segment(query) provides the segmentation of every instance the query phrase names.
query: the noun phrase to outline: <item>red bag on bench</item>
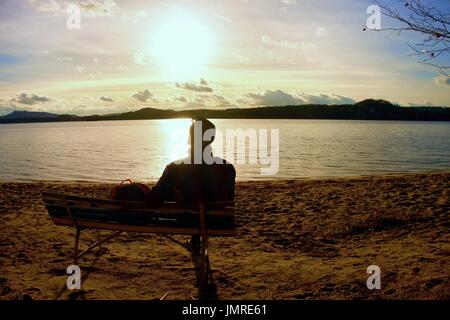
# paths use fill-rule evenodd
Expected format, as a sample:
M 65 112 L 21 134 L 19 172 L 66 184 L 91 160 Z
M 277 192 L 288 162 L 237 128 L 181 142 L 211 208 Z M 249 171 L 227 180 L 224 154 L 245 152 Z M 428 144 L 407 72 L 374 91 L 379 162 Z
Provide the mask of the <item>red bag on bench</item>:
M 136 183 L 129 179 L 124 180 L 118 185 L 112 189 L 110 194 L 110 198 L 114 200 L 127 201 L 145 201 L 147 195 L 151 190 L 147 185 L 140 183 Z M 128 181 L 130 183 L 124 183 Z

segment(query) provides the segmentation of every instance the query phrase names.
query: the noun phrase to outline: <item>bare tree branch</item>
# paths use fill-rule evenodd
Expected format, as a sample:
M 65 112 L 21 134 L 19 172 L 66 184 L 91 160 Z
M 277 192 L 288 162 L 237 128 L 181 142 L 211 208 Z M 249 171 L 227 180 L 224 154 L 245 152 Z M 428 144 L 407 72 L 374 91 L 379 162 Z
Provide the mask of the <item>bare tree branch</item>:
M 407 13 L 401 15 L 398 9 L 382 4 L 375 2 L 381 9 L 382 14 L 400 23 L 398 27 L 392 28 L 372 29 L 376 31 L 385 31 L 389 30 L 398 32 L 398 34 L 405 32 L 414 32 L 422 35 L 422 40 L 414 44 L 408 44 L 413 52 L 412 55 L 419 57 L 420 63 L 434 67 L 443 75 L 448 76 L 449 66 L 439 62 L 437 58 L 442 58 L 448 56 L 450 52 L 450 13 L 442 11 L 434 6 L 431 1 L 426 3 L 421 0 L 402 0 L 401 3 L 405 8 Z

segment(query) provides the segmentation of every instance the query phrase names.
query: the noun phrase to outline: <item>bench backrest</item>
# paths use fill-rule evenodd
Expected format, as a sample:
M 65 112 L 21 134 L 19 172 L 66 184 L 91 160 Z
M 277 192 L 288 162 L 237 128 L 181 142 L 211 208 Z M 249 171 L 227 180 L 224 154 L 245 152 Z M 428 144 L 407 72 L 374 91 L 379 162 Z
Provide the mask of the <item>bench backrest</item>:
M 179 203 L 169 202 L 158 208 L 147 208 L 144 202 L 128 201 L 120 201 L 54 193 L 43 193 L 43 198 L 47 209 L 53 221 L 59 225 L 73 225 L 81 227 L 116 230 L 179 234 L 200 234 L 200 212 L 204 209 L 205 225 L 209 235 L 235 235 L 235 221 L 234 202 Z

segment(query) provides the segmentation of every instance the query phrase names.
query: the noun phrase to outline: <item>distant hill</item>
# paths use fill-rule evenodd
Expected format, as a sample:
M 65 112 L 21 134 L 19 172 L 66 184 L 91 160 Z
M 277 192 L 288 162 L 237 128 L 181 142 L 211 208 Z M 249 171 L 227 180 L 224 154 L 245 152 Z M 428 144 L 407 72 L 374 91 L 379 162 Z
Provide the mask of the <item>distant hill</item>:
M 20 111 L 14 111 L 9 114 L 0 118 L 3 119 L 51 119 L 57 117 L 59 116 L 56 114 L 45 112 L 40 112 Z
M 0 117 L 0 123 L 12 123 L 35 122 L 47 122 L 70 121 L 76 121 L 84 118 L 75 115 L 57 114 L 45 112 L 21 111 L 14 111 L 4 116 Z
M 122 113 L 118 114 L 106 115 L 98 116 L 100 115 L 84 117 L 88 120 L 128 120 L 151 119 L 164 119 L 177 117 L 177 112 L 173 110 L 169 109 L 166 110 L 153 108 L 145 108 L 135 111 Z
M 209 118 L 242 119 L 331 119 L 376 120 L 406 120 L 429 121 L 450 121 L 450 108 L 444 107 L 402 107 L 383 100 L 367 99 L 351 105 L 298 105 L 263 107 L 247 108 L 233 108 L 221 110 L 205 109 L 186 110 L 178 111 L 167 109 L 144 108 L 136 111 L 106 115 L 77 116 L 73 115 L 59 115 L 50 113 L 40 112 L 15 111 L 0 118 L 0 123 L 29 122 L 77 121 L 127 120 L 153 119 L 190 118 L 194 116 L 200 116 Z

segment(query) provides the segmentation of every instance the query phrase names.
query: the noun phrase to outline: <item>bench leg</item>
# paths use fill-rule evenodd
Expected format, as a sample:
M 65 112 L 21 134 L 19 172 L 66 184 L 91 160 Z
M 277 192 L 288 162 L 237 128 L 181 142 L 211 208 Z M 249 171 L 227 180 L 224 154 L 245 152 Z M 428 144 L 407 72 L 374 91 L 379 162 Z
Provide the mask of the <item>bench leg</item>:
M 99 240 L 91 245 L 83 251 L 77 255 L 76 259 L 78 259 L 90 252 L 96 247 L 101 247 L 103 243 L 123 233 L 123 231 L 117 231 L 102 239 L 100 237 Z M 99 253 L 101 253 L 100 251 Z
M 208 284 L 209 274 L 209 267 L 208 246 L 208 240 L 207 236 L 202 236 L 201 239 L 201 286 L 205 286 Z
M 205 209 L 204 204 L 200 204 L 199 207 L 200 228 L 201 240 L 201 282 L 200 286 L 206 286 L 208 283 L 209 270 L 208 247 L 208 236 L 206 230 L 206 226 Z

